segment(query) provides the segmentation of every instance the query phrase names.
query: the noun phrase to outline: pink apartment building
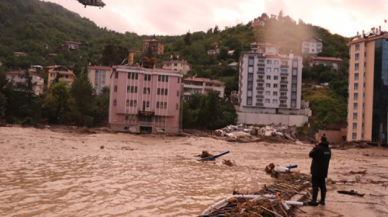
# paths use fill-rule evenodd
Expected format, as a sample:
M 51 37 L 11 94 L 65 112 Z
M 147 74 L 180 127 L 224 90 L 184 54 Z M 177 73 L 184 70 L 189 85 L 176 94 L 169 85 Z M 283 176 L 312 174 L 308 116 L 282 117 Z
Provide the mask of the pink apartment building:
M 110 96 L 109 121 L 112 131 L 118 131 L 138 133 L 154 133 L 158 132 L 175 133 L 179 132 L 182 82 L 182 76 L 179 71 L 151 68 L 146 68 L 134 66 L 113 66 L 111 75 Z

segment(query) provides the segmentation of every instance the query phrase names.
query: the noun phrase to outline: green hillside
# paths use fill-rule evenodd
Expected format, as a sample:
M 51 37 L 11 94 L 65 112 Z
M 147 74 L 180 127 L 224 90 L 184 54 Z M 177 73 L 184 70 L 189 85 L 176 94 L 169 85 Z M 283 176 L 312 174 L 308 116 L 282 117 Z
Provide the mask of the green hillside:
M 0 29 L 2 30 L 0 34 L 0 60 L 15 66 L 24 68 L 29 66 L 30 63 L 43 65 L 60 64 L 68 66 L 80 63 L 86 64 L 87 59 L 92 63 L 97 64 L 101 62 L 101 55 L 105 46 L 110 44 L 119 47 L 121 46 L 127 48 L 140 49 L 141 45 L 141 39 L 136 33 L 130 33 L 122 34 L 99 27 L 93 22 L 75 13 L 71 12 L 57 4 L 35 0 L 2 0 L 0 3 Z M 79 49 L 75 55 L 70 55 L 65 52 L 54 57 L 49 57 L 49 53 L 58 53 L 59 46 L 66 41 L 74 41 L 82 43 L 81 49 Z M 12 58 L 15 51 L 27 53 L 27 57 L 16 59 Z
M 344 60 L 339 72 L 333 72 L 330 67 L 315 67 L 311 69 L 305 66 L 303 70 L 303 82 L 310 84 L 328 82 L 330 91 L 304 89 L 301 97 L 310 101 L 314 116 L 311 120 L 321 127 L 327 122 L 342 122 L 347 119 L 345 115 L 338 116 L 332 115 L 333 111 L 327 106 L 321 106 L 327 102 L 334 102 L 326 99 L 333 99 L 337 109 L 336 114 L 346 114 L 348 61 L 349 55 L 346 43 L 349 39 L 336 34 L 332 34 L 326 29 L 306 23 L 301 20 L 297 22 L 288 16 L 284 16 L 281 11 L 278 16 L 269 16 L 264 13 L 256 18 L 265 23 L 263 27 L 252 27 L 250 23 L 237 25 L 222 29 L 217 26 L 211 27 L 205 32 L 188 32 L 181 35 L 169 36 L 156 35 L 150 36 L 145 35 L 141 36 L 128 32 L 124 34 L 98 27 L 94 22 L 68 10 L 57 4 L 35 0 L 1 0 L 0 5 L 0 58 L 1 65 L 0 72 L 15 68 L 28 69 L 32 63 L 43 66 L 56 64 L 74 68 L 77 75 L 81 72 L 81 68 L 89 62 L 94 65 L 113 65 L 121 63 L 123 59 L 127 57 L 128 49 L 141 50 L 142 38 L 158 38 L 165 46 L 165 54 L 157 57 L 159 67 L 162 61 L 170 59 L 172 57 L 187 60 L 192 66 L 192 70 L 185 76 L 195 76 L 217 79 L 226 82 L 225 94 L 229 95 L 232 91 L 238 89 L 238 73 L 237 69 L 226 66 L 230 63 L 238 61 L 241 52 L 250 50 L 250 43 L 256 41 L 268 42 L 278 46 L 281 54 L 292 52 L 300 55 L 302 38 L 316 37 L 323 40 L 323 51 L 320 56 L 338 57 Z M 67 41 L 74 41 L 83 43 L 74 53 L 58 49 Z M 208 56 L 206 51 L 219 47 L 220 53 L 215 56 Z M 27 52 L 26 56 L 16 57 L 13 52 Z M 136 57 L 146 56 L 151 57 L 153 55 L 146 52 Z M 307 63 L 308 56 L 304 56 L 304 63 Z M 234 50 L 233 54 L 229 55 L 228 51 Z M 49 55 L 53 53 L 57 56 Z

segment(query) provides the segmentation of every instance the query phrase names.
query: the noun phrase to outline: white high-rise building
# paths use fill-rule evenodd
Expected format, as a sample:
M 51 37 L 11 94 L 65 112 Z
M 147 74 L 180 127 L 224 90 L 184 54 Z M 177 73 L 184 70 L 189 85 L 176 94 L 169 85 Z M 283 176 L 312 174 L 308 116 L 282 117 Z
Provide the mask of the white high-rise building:
M 276 47 L 266 43 L 261 43 L 257 46 L 264 46 L 249 52 L 242 52 L 240 59 L 239 82 L 239 122 L 248 122 L 252 118 L 242 117 L 248 113 L 263 114 L 284 114 L 282 115 L 297 114 L 305 115 L 310 112 L 302 111 L 304 107 L 301 100 L 302 78 L 302 57 L 293 54 L 283 55 L 278 54 Z M 261 123 L 265 122 L 274 123 L 280 123 L 292 125 L 293 121 L 284 121 L 285 117 L 266 116 L 267 121 L 263 120 Z M 304 120 L 296 121 L 300 124 L 308 119 L 302 118 Z

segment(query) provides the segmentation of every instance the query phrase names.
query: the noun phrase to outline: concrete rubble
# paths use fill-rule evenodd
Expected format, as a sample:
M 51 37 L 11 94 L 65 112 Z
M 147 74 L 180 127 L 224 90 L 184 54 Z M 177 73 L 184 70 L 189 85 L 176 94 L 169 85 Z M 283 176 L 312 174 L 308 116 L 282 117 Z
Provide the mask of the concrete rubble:
M 296 138 L 296 127 L 292 127 L 280 124 L 273 124 L 259 127 L 257 126 L 248 126 L 241 124 L 238 125 L 229 125 L 224 128 L 215 130 L 215 135 L 221 137 L 226 137 L 230 140 L 231 139 L 242 139 L 249 140 L 249 139 L 253 140 L 262 139 L 262 140 L 271 139 L 287 142 L 294 142 L 297 144 L 304 144 Z

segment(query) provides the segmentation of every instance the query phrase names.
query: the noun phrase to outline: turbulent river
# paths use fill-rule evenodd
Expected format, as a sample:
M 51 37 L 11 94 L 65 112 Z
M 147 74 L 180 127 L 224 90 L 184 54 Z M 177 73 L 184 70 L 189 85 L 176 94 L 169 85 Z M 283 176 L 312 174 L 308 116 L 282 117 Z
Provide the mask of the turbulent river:
M 31 216 L 164 216 L 198 216 L 207 207 L 231 194 L 233 190 L 247 192 L 257 190 L 265 183 L 270 183 L 271 179 L 263 172 L 263 168 L 277 153 L 274 148 L 282 145 L 273 145 L 266 151 L 261 149 L 265 146 L 254 143 L 240 144 L 207 138 L 183 137 L 141 136 L 125 134 L 77 134 L 31 129 L 20 133 L 14 128 L 2 128 L 0 134 L 0 216 L 26 217 Z M 203 163 L 197 160 L 203 149 L 216 154 L 230 149 L 230 154 L 221 157 L 214 162 Z M 222 164 L 222 158 L 231 160 L 237 165 L 230 167 Z

